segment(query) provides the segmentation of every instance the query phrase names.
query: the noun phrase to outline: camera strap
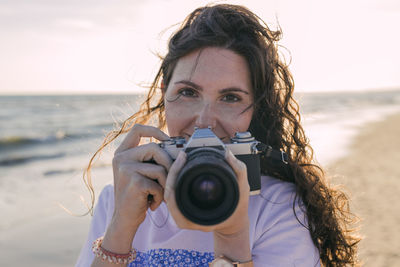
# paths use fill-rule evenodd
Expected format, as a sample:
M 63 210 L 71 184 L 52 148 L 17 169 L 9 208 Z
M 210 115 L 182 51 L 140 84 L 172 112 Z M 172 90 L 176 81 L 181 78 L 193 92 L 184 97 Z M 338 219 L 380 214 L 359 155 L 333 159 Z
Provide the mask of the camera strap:
M 286 165 L 288 164 L 288 156 L 284 151 L 280 150 L 273 149 L 270 145 L 267 145 L 260 142 L 260 143 L 257 144 L 257 150 L 261 151 L 262 156 L 273 159 L 273 160 L 278 161 Z

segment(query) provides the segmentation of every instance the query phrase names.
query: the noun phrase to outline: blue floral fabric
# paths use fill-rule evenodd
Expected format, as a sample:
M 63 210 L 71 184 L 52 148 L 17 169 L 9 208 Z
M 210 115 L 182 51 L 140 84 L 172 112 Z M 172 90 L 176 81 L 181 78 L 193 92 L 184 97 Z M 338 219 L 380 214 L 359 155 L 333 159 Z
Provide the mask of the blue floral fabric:
M 146 252 L 142 252 L 138 251 L 136 258 L 129 266 L 130 267 L 155 266 L 207 266 L 214 258 L 214 253 L 206 252 L 190 251 L 182 249 L 173 250 L 171 249 L 154 249 Z

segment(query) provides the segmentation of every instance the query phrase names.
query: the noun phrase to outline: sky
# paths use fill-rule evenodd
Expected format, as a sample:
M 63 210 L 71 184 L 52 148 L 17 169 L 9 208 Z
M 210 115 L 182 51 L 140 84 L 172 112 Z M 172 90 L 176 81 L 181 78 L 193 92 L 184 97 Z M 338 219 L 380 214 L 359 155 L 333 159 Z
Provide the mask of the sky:
M 111 0 L 0 0 L 0 94 L 60 94 L 91 93 L 133 93 L 146 91 L 142 86 L 151 82 L 159 66 L 158 52 L 164 55 L 169 34 L 176 28 L 170 28 L 181 21 L 193 10 L 210 2 L 195 0 Z M 258 15 L 274 29 L 280 24 L 283 33 L 281 53 L 290 64 L 297 91 L 331 91 L 400 88 L 400 38 L 398 32 L 400 24 L 400 0 L 338 0 L 334 1 L 316 0 L 247 0 L 243 1 L 218 1 L 218 3 L 229 3 L 245 5 Z

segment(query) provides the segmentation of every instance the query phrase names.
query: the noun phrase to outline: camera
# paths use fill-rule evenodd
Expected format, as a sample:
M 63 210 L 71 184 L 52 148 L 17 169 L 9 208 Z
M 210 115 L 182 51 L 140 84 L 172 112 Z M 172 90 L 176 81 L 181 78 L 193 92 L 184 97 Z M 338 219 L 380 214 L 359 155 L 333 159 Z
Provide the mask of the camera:
M 240 160 L 246 164 L 247 168 L 247 174 L 250 187 L 250 194 L 258 194 L 261 188 L 260 159 L 260 151 L 256 148 L 259 143 L 249 132 L 239 132 L 231 139 L 231 143 L 225 144 L 214 134 L 210 128 L 195 128 L 194 133 L 186 143 L 186 138 L 180 137 L 173 137 L 169 140 L 160 143 L 160 147 L 167 151 L 170 156 L 175 160 L 179 152 L 183 150 L 187 155 L 185 164 L 178 175 L 175 186 L 175 196 L 178 207 L 184 216 L 195 223 L 203 225 L 215 225 L 225 220 L 231 216 L 237 206 L 239 199 L 239 189 L 236 176 L 229 164 L 225 159 L 225 152 L 227 148 Z

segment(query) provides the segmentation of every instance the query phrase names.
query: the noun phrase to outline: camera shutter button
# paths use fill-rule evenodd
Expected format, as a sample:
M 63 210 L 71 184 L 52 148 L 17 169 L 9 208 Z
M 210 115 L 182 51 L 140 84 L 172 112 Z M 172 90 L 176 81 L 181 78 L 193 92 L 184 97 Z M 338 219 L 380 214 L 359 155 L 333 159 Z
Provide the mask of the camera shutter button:
M 256 140 L 252 136 L 250 132 L 236 132 L 235 135 L 236 136 L 232 138 L 232 142 L 239 142 L 237 143 L 244 142 L 248 142 Z

